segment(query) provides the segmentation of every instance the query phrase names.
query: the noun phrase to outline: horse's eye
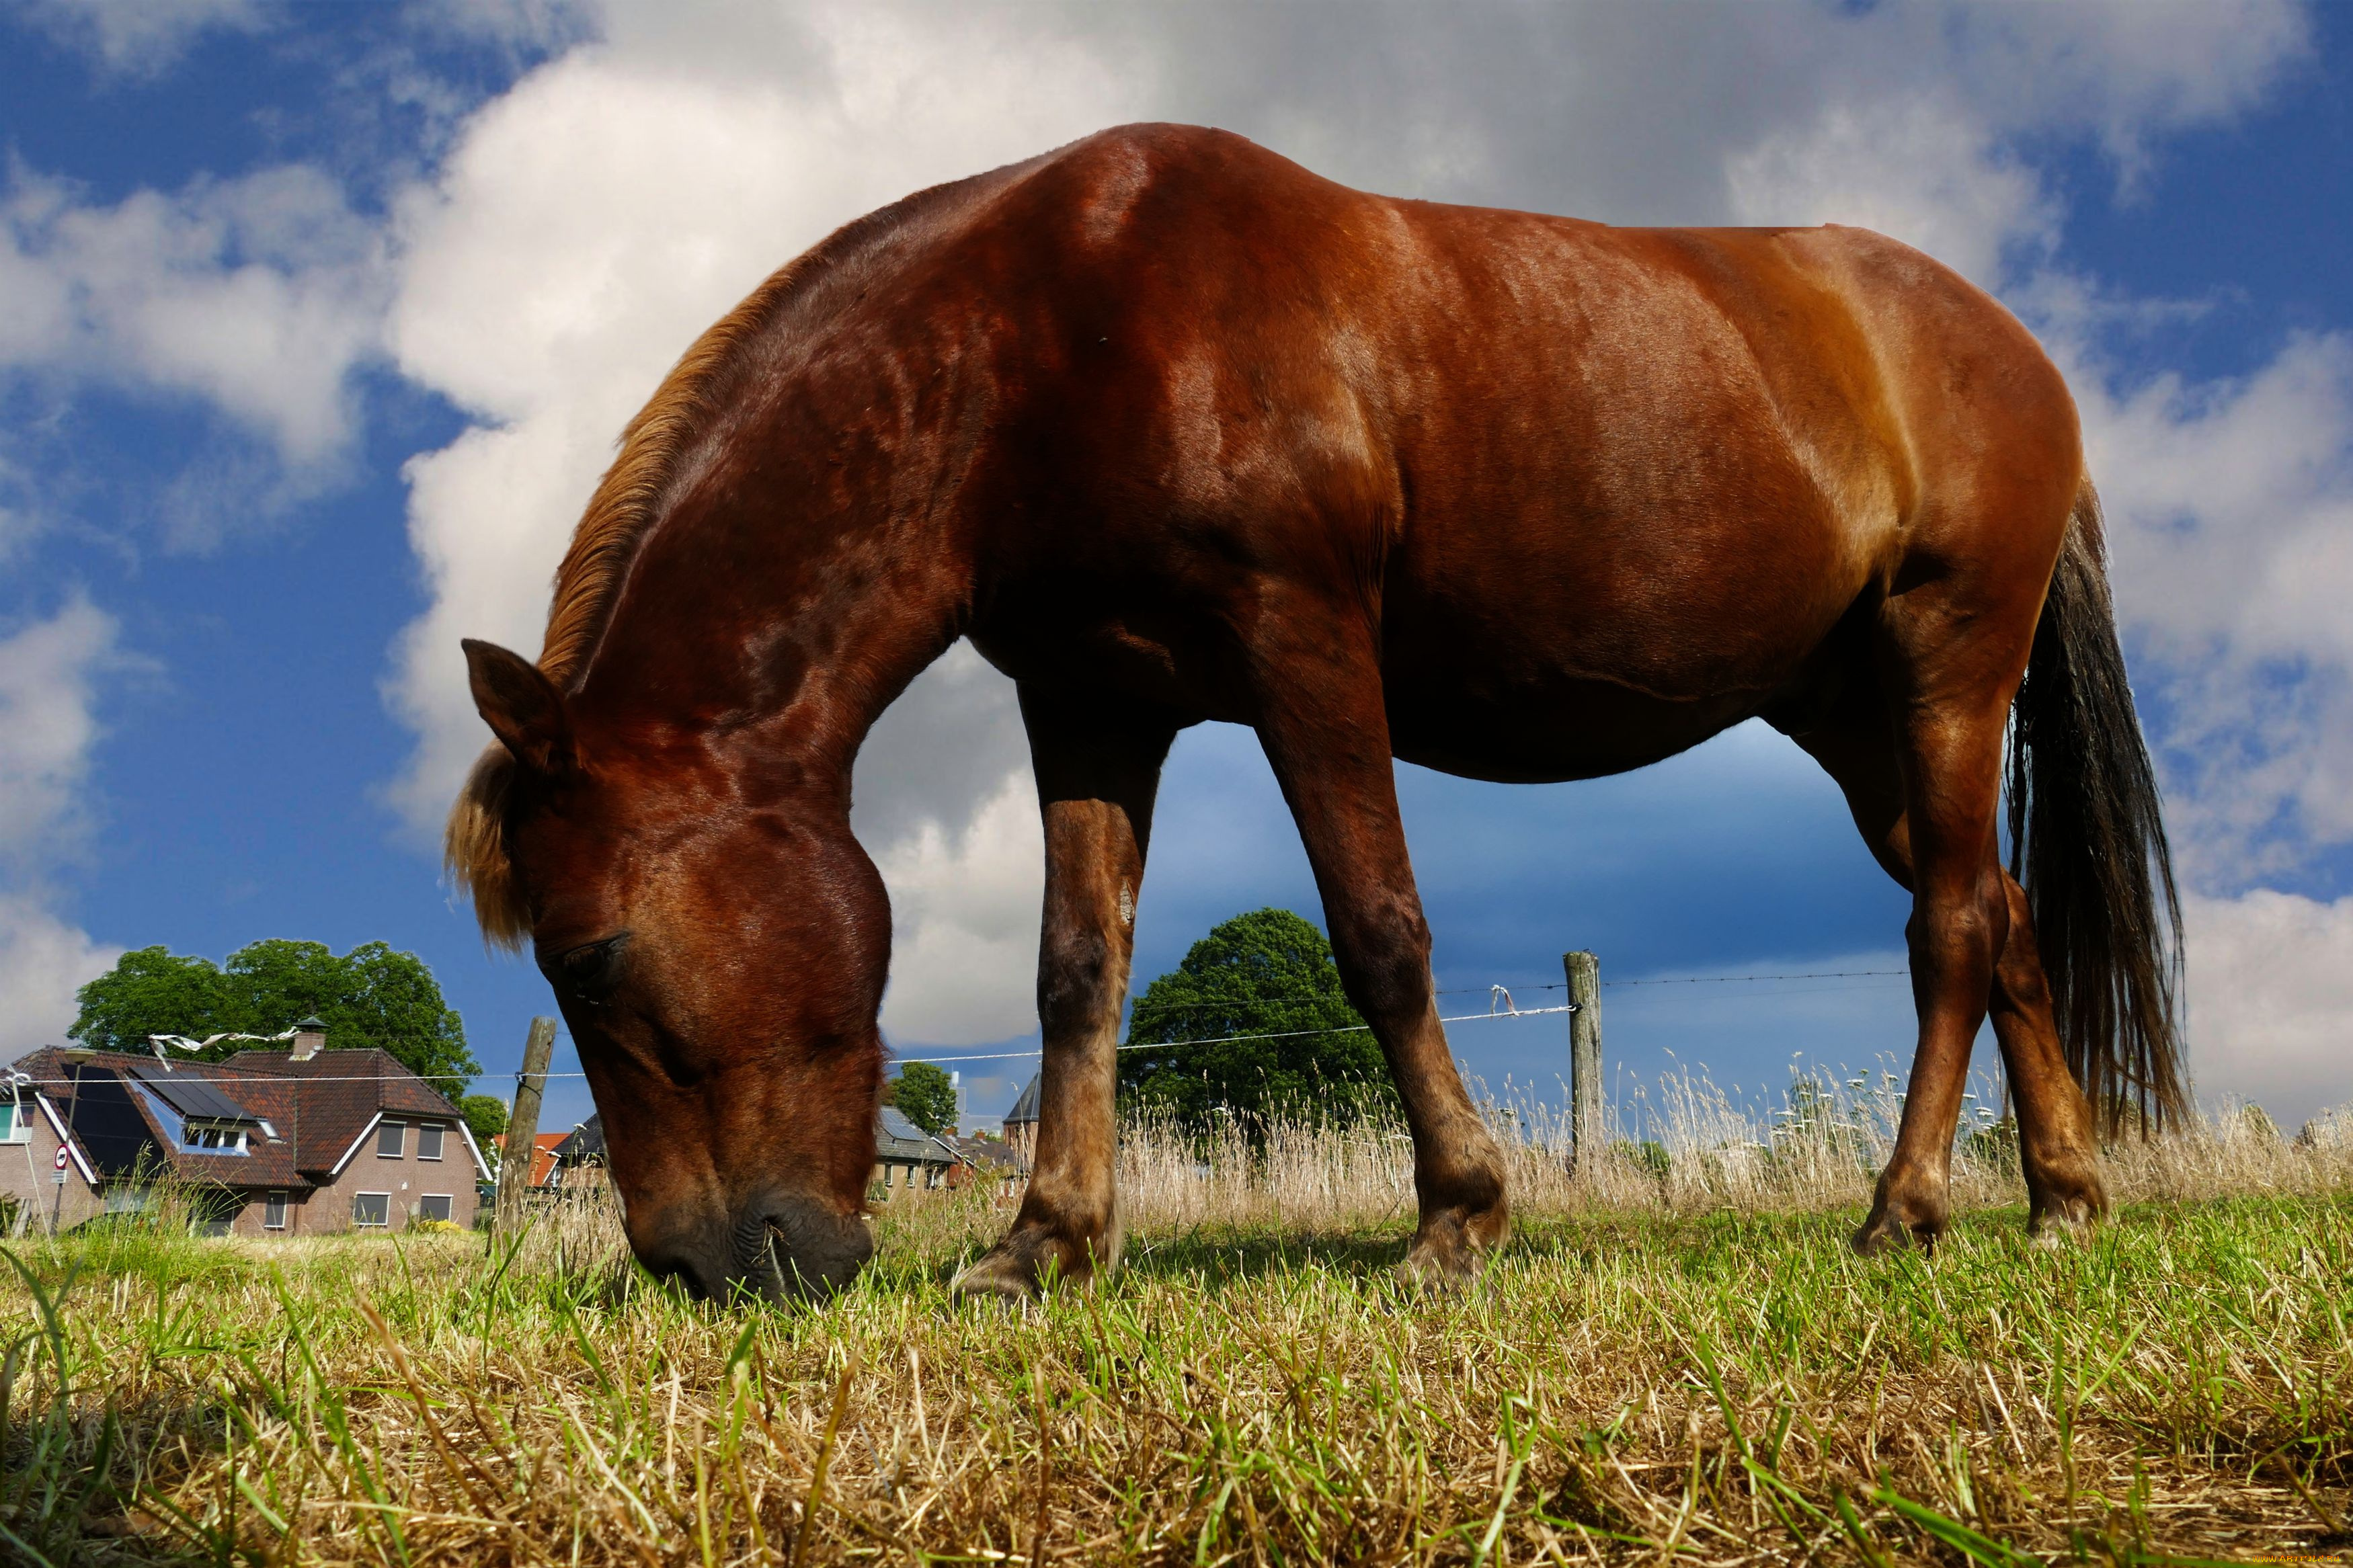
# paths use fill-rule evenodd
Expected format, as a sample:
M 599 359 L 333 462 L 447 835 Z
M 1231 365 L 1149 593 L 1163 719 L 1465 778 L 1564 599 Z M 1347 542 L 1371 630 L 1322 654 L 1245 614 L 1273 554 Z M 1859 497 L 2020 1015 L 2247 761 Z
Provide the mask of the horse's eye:
M 575 999 L 592 1005 L 600 1005 L 611 995 L 621 976 L 621 954 L 627 938 L 617 936 L 574 948 L 542 964 L 550 981 Z

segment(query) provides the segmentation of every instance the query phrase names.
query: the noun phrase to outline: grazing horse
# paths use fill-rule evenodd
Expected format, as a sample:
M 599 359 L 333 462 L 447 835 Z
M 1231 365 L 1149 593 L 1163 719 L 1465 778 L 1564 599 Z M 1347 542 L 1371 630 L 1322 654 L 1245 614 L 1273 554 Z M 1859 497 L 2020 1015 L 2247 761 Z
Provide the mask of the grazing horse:
M 1142 125 L 913 196 L 848 226 L 773 276 L 693 345 L 631 424 L 562 562 L 540 659 L 468 641 L 472 695 L 494 735 L 450 817 L 448 860 L 494 942 L 533 945 L 580 1047 L 638 1258 L 704 1295 L 836 1289 L 861 1267 L 891 921 L 883 883 L 849 829 L 852 760 L 876 716 L 960 637 L 1016 681 L 1044 816 L 1045 889 L 1038 994 L 1044 1060 L 1035 1171 L 1011 1230 L 958 1284 L 1013 1297 L 1116 1263 L 1114 1061 L 1157 778 L 1176 732 L 1208 719 L 1253 727 L 1304 840 L 1346 993 L 1384 1048 L 1412 1131 L 1419 1217 L 1403 1268 L 1423 1278 L 1467 1275 L 1508 1228 L 1502 1159 L 1456 1073 L 1433 1002 L 1429 939 L 1394 796 L 1393 757 L 1488 781 L 1562 781 L 1642 767 L 1759 715 L 1820 760 L 1883 868 L 1914 895 L 1907 940 L 1920 1033 L 1899 1135 L 1857 1247 L 1933 1241 L 1947 1222 L 1947 1165 L 1971 1041 L 1990 1010 L 2015 1103 L 2033 1224 L 2087 1221 L 2104 1210 L 2093 1104 L 2146 1124 L 2183 1106 L 2174 993 L 2179 926 L 2151 772 L 2126 687 L 2075 413 L 2062 378 L 2023 327 L 1982 291 L 1904 245 L 1856 228 L 1641 229 L 1359 194 L 1225 132 Z M 2010 868 L 1996 826 L 2012 716 Z

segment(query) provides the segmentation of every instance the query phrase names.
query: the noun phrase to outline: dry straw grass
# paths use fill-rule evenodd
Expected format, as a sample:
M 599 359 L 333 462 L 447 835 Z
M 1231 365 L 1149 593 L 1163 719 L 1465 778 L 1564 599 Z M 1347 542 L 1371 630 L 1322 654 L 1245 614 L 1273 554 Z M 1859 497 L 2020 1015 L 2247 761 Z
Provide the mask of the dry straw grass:
M 2329 1122 L 2300 1144 L 2241 1113 L 2110 1158 L 2122 1211 L 2095 1237 L 2053 1247 L 2026 1241 L 1999 1129 L 1966 1142 L 1958 1162 L 1965 1214 L 1937 1255 L 1863 1262 L 1844 1248 L 1886 1119 L 1864 1083 L 1757 1124 L 1689 1081 L 1660 1154 L 1624 1145 L 1589 1184 L 1567 1179 L 1552 1126 L 1527 1106 L 1497 1122 L 1514 1136 L 1520 1230 L 1475 1289 L 1411 1296 L 1389 1279 L 1410 1219 L 1408 1150 L 1390 1129 L 1282 1129 L 1197 1150 L 1160 1129 L 1134 1129 L 1124 1153 L 1134 1230 L 1127 1268 L 1103 1288 L 1058 1291 L 1036 1311 L 950 1305 L 944 1281 L 1000 1229 L 1009 1211 L 986 1192 L 902 1200 L 883 1215 L 878 1263 L 846 1298 L 821 1310 L 717 1310 L 687 1303 L 628 1269 L 608 1207 L 575 1206 L 501 1250 L 471 1237 L 328 1239 L 263 1246 L 142 1232 L 11 1247 L 0 1554 L 51 1562 L 739 1563 L 828 1562 L 2017 1562 L 2345 1552 L 2353 1460 L 2353 1123 Z

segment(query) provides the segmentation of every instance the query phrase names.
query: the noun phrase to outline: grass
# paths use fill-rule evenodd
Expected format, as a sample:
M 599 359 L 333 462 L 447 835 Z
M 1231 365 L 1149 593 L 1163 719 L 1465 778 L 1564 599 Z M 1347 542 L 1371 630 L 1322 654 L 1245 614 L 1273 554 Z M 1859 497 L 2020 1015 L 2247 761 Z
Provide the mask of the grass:
M 902 1203 L 881 1217 L 878 1262 L 844 1299 L 823 1310 L 716 1310 L 690 1303 L 620 1265 L 610 1213 L 576 1207 L 502 1251 L 474 1237 L 206 1242 L 160 1229 L 10 1245 L 0 1303 L 8 1345 L 0 1390 L 0 1556 L 55 1563 L 1063 1562 L 1852 1563 L 2353 1559 L 2353 1158 L 2242 1133 L 2226 1118 L 2190 1140 L 2119 1153 L 2111 1174 L 2129 1203 L 2091 1237 L 2052 1247 L 2027 1240 L 2017 1205 L 1968 1207 L 1936 1256 L 1862 1261 L 1843 1243 L 1860 1216 L 1861 1167 L 1799 1158 L 1764 1136 L 1732 1196 L 1725 1154 L 1683 1184 L 1637 1159 L 1580 1196 L 1562 1183 L 1525 1199 L 1516 1236 L 1474 1289 L 1410 1295 L 1387 1275 L 1406 1242 L 1381 1131 L 1223 1150 L 1205 1178 L 1146 1130 L 1128 1142 L 1138 1219 L 1122 1274 L 1028 1311 L 949 1303 L 945 1279 L 999 1231 L 1010 1211 L 971 1193 Z

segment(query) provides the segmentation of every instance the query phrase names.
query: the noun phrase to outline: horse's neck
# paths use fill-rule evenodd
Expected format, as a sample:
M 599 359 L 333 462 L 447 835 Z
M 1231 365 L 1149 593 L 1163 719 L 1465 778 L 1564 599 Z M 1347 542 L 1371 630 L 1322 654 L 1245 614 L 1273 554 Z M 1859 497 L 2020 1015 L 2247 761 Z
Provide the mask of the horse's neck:
M 849 764 L 869 727 L 889 703 L 959 636 L 965 599 L 954 556 L 919 519 L 867 523 L 851 515 L 828 527 L 777 525 L 770 516 L 704 516 L 657 524 L 591 663 L 582 696 L 621 722 L 637 728 L 749 742 L 739 750 L 818 789 L 847 786 Z

